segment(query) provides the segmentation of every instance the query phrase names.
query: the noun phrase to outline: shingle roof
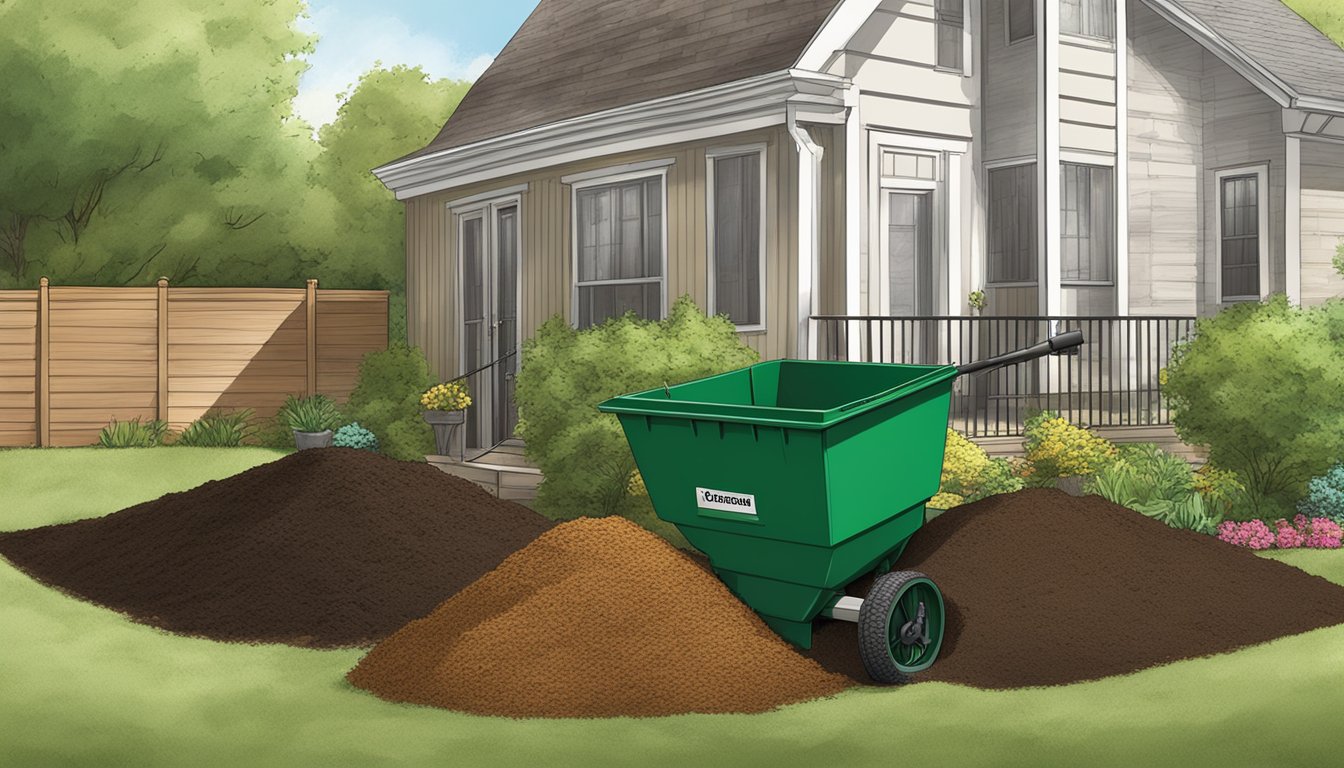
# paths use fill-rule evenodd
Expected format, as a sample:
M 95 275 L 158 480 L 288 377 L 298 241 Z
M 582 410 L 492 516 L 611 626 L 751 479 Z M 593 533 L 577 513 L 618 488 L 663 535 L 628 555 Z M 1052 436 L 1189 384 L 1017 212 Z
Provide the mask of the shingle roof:
M 463 99 L 436 139 L 412 157 L 583 115 L 786 69 L 793 65 L 839 0 L 543 0 Z
M 1279 0 L 1162 0 L 1183 7 L 1220 36 L 1243 51 L 1254 61 L 1286 83 L 1300 95 L 1344 100 L 1344 50 Z

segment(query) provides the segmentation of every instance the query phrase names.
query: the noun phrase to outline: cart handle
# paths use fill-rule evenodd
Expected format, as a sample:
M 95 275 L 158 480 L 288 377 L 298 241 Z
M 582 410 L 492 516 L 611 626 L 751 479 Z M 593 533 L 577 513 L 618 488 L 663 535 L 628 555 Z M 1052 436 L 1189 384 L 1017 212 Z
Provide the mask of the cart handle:
M 1053 337 L 1030 347 L 983 360 L 962 365 L 957 367 L 958 376 L 1007 366 L 1035 359 L 1050 354 L 1057 354 L 1084 344 L 1084 337 L 1081 331 L 1070 331 Z

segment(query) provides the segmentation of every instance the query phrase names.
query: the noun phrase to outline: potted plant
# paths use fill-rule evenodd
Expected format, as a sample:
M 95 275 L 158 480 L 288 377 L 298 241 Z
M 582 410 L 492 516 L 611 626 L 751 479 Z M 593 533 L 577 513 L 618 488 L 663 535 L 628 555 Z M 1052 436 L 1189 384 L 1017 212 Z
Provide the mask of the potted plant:
M 472 402 L 465 382 L 457 380 L 435 385 L 421 396 L 421 403 L 424 408 L 423 417 L 433 428 L 435 434 L 436 450 L 438 455 L 449 456 L 453 435 L 457 427 L 465 422 L 465 410 Z
M 279 420 L 293 430 L 297 449 L 302 450 L 313 448 L 329 447 L 332 442 L 333 430 L 341 424 L 342 417 L 334 402 L 322 394 L 299 398 L 292 396 L 287 398 L 278 415 Z

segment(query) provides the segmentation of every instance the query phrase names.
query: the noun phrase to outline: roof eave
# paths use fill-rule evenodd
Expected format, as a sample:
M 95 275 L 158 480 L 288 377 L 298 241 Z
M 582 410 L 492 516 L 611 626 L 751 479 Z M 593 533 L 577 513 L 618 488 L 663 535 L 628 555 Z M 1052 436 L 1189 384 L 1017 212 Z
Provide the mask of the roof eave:
M 844 94 L 851 84 L 847 78 L 796 69 L 790 69 L 581 116 L 419 156 L 399 160 L 374 169 L 373 174 L 402 200 L 448 189 L 588 158 L 749 130 L 785 122 L 787 105 L 792 103 L 814 122 L 843 122 Z

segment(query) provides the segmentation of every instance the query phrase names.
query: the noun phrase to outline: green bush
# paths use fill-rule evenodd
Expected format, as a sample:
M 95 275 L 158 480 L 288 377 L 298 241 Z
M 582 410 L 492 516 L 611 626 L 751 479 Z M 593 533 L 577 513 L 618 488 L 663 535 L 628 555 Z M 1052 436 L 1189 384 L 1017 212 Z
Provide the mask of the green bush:
M 1014 475 L 1010 463 L 1001 458 L 990 458 L 985 451 L 953 429 L 947 429 L 944 457 L 939 494 L 929 501 L 929 506 L 939 509 L 948 509 L 966 503 L 970 503 L 996 494 L 1009 493 L 1019 490 L 1024 486 L 1022 479 Z
M 1311 517 L 1326 517 L 1344 525 L 1344 464 L 1336 464 L 1326 474 L 1312 479 L 1308 485 L 1308 495 L 1298 503 L 1298 512 Z
M 1116 448 L 1110 442 L 1048 410 L 1028 418 L 1024 425 L 1024 441 L 1025 461 L 1023 465 L 1023 474 L 1026 484 L 1034 487 L 1053 486 L 1060 477 L 1093 475 L 1116 458 Z
M 379 444 L 375 434 L 363 427 L 357 422 L 340 427 L 333 436 L 332 447 L 346 447 L 377 452 L 379 448 Z
M 277 421 L 289 429 L 304 432 L 321 432 L 335 429 L 340 426 L 343 420 L 337 404 L 324 395 L 319 394 L 305 397 L 288 396 L 276 416 Z
M 253 435 L 255 430 L 249 422 L 253 414 L 253 410 L 245 409 L 240 411 L 230 412 L 220 412 L 210 411 L 192 423 L 178 435 L 174 444 L 193 447 L 235 447 L 240 446 Z
M 1162 379 L 1177 433 L 1187 444 L 1207 446 L 1211 463 L 1237 472 L 1245 484 L 1250 516 L 1262 518 L 1291 517 L 1296 502 L 1306 495 L 1306 481 L 1323 473 L 1344 454 L 1344 408 L 1340 407 L 1339 393 L 1344 390 L 1344 301 L 1335 299 L 1315 308 L 1293 308 L 1281 294 L 1264 303 L 1236 305 L 1197 323 L 1194 339 L 1177 345 Z
M 99 444 L 103 447 L 112 448 L 154 447 L 162 444 L 167 431 L 167 423 L 160 420 L 141 421 L 138 417 L 129 421 L 120 421 L 113 419 L 99 433 Z
M 524 345 L 516 395 L 520 414 L 518 434 L 525 440 L 527 455 L 545 474 L 536 503 L 540 511 L 558 520 L 585 515 L 623 514 L 635 518 L 640 497 L 627 491 L 635 465 L 619 423 L 613 415 L 597 413 L 595 405 L 611 397 L 667 384 L 674 384 L 747 366 L 760 360 L 754 350 L 740 343 L 733 325 L 724 317 L 707 317 L 685 295 L 672 306 L 668 318 L 659 322 L 641 320 L 631 314 L 579 332 L 559 316 L 550 319 Z
M 1100 469 L 1084 483 L 1084 490 L 1163 522 L 1172 527 L 1213 535 L 1224 516 L 1211 508 L 1195 485 L 1195 472 L 1183 458 L 1164 452 L 1154 444 L 1134 444 L 1120 447 L 1118 458 Z
M 357 383 L 345 406 L 346 415 L 376 435 L 383 454 L 396 459 L 421 461 L 425 455 L 434 453 L 433 429 L 423 420 L 420 396 L 432 384 L 428 364 L 420 349 L 399 343 L 391 345 L 388 349 L 367 354 L 361 361 Z

